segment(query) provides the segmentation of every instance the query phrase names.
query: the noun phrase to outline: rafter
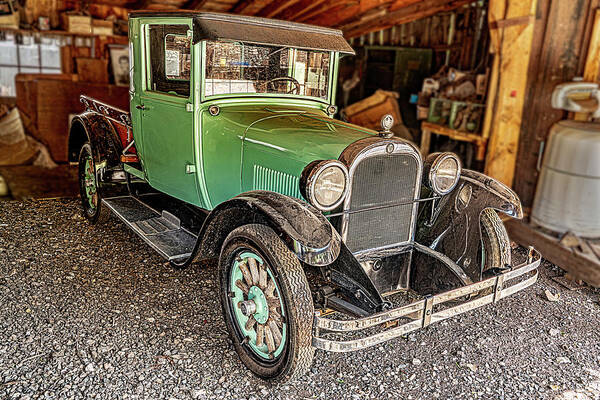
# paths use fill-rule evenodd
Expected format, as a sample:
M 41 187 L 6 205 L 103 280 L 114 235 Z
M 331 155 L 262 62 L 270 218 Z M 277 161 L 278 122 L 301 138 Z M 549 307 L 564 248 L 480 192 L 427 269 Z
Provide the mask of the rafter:
M 326 13 L 331 13 L 336 12 L 346 7 L 350 3 L 355 1 L 349 0 L 345 1 L 338 1 L 331 3 L 327 2 L 321 7 L 314 9 L 311 11 L 300 16 L 297 20 L 303 22 L 307 22 L 321 14 Z
M 284 20 L 288 20 L 292 21 L 297 19 L 303 15 L 309 12 L 322 4 L 328 0 L 302 0 L 292 5 L 294 6 L 289 7 L 279 14 L 277 17 Z
M 396 0 L 389 6 L 389 11 L 395 11 L 397 10 L 408 6 L 421 0 Z
M 241 13 L 253 3 L 257 0 L 239 0 L 230 10 L 229 12 L 234 14 Z
M 338 26 L 343 24 L 343 23 L 358 17 L 375 8 L 387 5 L 395 0 L 360 0 L 358 3 L 348 4 L 347 7 L 335 13 L 330 13 L 322 14 L 310 22 L 323 26 Z M 414 2 L 419 0 L 411 0 Z
M 208 0 L 188 0 L 183 4 L 181 8 L 183 9 L 196 10 L 200 9 L 206 4 Z
M 292 6 L 300 0 L 286 0 L 284 1 L 274 1 L 268 4 L 259 11 L 256 15 L 263 17 L 270 18 L 276 15 L 284 10 L 290 6 Z
M 149 5 L 153 3 L 153 1 L 151 0 L 137 0 L 129 7 L 134 10 L 149 8 L 148 7 Z
M 424 0 L 389 13 L 386 9 L 372 15 L 365 15 L 358 21 L 343 26 L 344 35 L 348 38 L 360 36 L 371 32 L 378 31 L 389 28 L 395 25 L 403 24 L 409 22 L 436 14 L 440 12 L 449 11 L 459 7 L 473 2 L 473 0 Z

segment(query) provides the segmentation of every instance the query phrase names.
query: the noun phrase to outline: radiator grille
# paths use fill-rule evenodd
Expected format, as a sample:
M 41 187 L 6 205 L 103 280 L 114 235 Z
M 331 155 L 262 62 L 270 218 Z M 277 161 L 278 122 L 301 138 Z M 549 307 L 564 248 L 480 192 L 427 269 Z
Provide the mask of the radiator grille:
M 409 204 L 398 205 L 350 214 L 346 215 L 347 221 L 347 228 L 346 245 L 353 252 L 385 246 L 403 242 L 410 240 L 412 222 L 413 202 L 418 185 L 416 181 L 419 170 L 418 162 L 413 155 L 404 153 L 397 153 L 372 156 L 361 161 L 353 172 L 350 203 L 349 210 L 358 210 L 374 206 L 383 206 L 391 204 L 404 203 Z
M 253 186 L 254 190 L 264 190 L 277 192 L 289 196 L 301 199 L 302 198 L 299 190 L 299 178 L 289 174 L 284 173 L 258 165 L 254 165 L 253 176 Z

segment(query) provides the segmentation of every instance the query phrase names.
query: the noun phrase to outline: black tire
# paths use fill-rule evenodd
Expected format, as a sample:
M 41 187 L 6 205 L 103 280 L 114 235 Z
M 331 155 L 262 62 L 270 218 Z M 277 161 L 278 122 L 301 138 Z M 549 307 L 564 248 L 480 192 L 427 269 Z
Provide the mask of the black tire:
M 93 154 L 89 143 L 85 143 L 81 148 L 78 161 L 78 174 L 81 202 L 83 213 L 86 218 L 92 224 L 97 224 L 106 222 L 110 216 L 110 211 L 106 206 L 102 204 L 100 193 L 99 194 L 95 173 L 91 172 L 95 170 L 95 163 L 93 159 Z M 89 191 L 90 184 L 93 184 L 93 191 Z M 86 178 L 86 169 L 89 170 Z M 92 170 L 89 171 L 90 166 Z
M 512 264 L 510 240 L 504 225 L 495 210 L 491 209 L 486 209 L 481 213 L 480 222 L 482 238 L 482 263 L 483 267 L 482 271 L 485 272 L 493 268 L 503 268 Z
M 225 321 L 236 351 L 244 364 L 256 375 L 264 379 L 279 382 L 293 380 L 307 372 L 312 364 L 314 349 L 311 345 L 314 308 L 308 282 L 301 264 L 297 258 L 270 227 L 258 224 L 251 224 L 238 227 L 230 233 L 223 244 L 219 261 L 221 291 L 220 295 Z M 236 298 L 233 298 L 234 292 L 230 291 L 234 266 L 242 254 L 249 252 L 258 255 L 265 265 L 275 282 L 283 310 L 286 336 L 279 342 L 280 353 L 268 360 L 255 352 L 244 335 L 234 312 Z M 255 323 L 257 333 L 259 323 Z M 255 346 L 259 340 L 254 341 Z

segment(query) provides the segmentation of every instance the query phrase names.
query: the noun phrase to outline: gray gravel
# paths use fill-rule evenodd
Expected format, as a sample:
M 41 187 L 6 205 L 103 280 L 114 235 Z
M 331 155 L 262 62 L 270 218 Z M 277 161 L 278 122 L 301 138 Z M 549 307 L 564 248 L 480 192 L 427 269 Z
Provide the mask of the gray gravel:
M 0 399 L 56 398 L 141 399 L 231 398 L 236 399 L 288 398 L 359 399 L 366 398 L 555 399 L 600 399 L 600 311 L 598 292 L 587 289 L 570 292 L 548 278 L 561 272 L 547 263 L 541 270 L 541 281 L 531 289 L 492 305 L 369 350 L 347 354 L 317 352 L 311 373 L 296 383 L 275 387 L 254 378 L 239 361 L 228 339 L 218 302 L 216 265 L 195 265 L 184 271 L 173 270 L 115 218 L 108 224 L 92 229 L 80 215 L 76 200 L 53 200 L 34 202 L 0 202 Z M 561 295 L 559 302 L 548 302 L 543 293 L 546 288 Z

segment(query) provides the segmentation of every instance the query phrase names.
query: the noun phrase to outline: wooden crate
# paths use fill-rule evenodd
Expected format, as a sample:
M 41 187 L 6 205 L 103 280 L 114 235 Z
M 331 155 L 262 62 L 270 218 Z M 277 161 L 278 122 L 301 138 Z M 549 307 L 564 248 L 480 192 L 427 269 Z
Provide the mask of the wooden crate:
M 108 66 L 108 60 L 89 58 L 76 58 L 77 71 L 80 81 L 84 82 L 99 83 L 109 83 Z
M 63 14 L 63 27 L 65 31 L 73 33 L 90 34 L 92 33 L 92 18 L 89 16 L 78 15 L 68 14 Z
M 349 122 L 368 128 L 376 130 L 381 130 L 380 122 L 382 117 L 387 114 L 391 114 L 394 118 L 396 124 L 402 124 L 402 118 L 397 101 L 398 93 L 381 90 L 377 90 L 373 95 L 362 100 L 347 107 L 343 110 Z
M 108 36 L 112 36 L 114 33 L 114 25 L 112 21 L 109 21 L 97 19 L 92 19 L 92 33 L 95 35 Z
M 128 87 L 120 87 L 113 85 L 84 82 L 77 81 L 76 76 L 67 74 L 18 74 L 16 80 L 17 105 L 20 111 L 25 126 L 29 133 L 47 146 L 53 159 L 57 162 L 68 162 L 68 132 L 69 114 L 81 113 L 84 108 L 79 99 L 80 95 L 84 94 L 124 110 L 129 110 L 129 104 Z
M 19 25 L 20 21 L 19 14 L 18 10 L 15 9 L 15 3 L 12 3 L 12 0 L 10 1 L 2 0 L 4 1 L 0 1 L 0 13 L 3 15 L 0 15 L 0 27 L 14 29 L 19 29 Z
M 24 20 L 29 24 L 36 24 L 39 17 L 48 17 L 50 20 L 50 24 L 53 29 L 57 28 L 60 24 L 58 9 L 58 0 L 27 0 L 24 5 L 22 15 L 24 16 Z

